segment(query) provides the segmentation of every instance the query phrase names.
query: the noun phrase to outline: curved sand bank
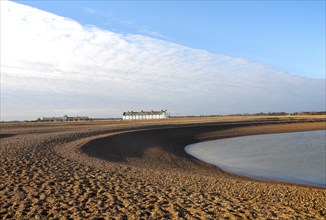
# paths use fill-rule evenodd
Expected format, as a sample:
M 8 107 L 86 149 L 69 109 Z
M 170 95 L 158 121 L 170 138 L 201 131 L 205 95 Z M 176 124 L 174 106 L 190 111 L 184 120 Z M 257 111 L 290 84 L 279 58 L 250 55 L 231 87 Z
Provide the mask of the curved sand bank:
M 120 123 L 113 125 L 75 125 L 51 127 L 6 128 L 1 130 L 11 134 L 1 138 L 0 158 L 2 166 L 0 168 L 2 178 L 0 188 L 0 219 L 62 218 L 87 219 L 214 219 L 222 218 L 233 219 L 273 218 L 322 219 L 326 213 L 326 189 L 270 182 L 256 181 L 226 173 L 211 165 L 202 162 L 185 153 L 184 148 L 188 144 L 206 140 L 243 135 L 325 129 L 325 122 L 276 124 L 232 122 L 233 123 L 214 123 L 195 125 L 185 125 L 143 126 Z
M 163 128 L 144 130 L 129 132 L 124 132 L 106 137 L 102 137 L 88 142 L 80 147 L 81 152 L 94 157 L 110 162 L 129 165 L 130 166 L 155 170 L 171 171 L 194 174 L 197 173 L 201 175 L 205 174 L 220 175 L 222 172 L 214 166 L 204 163 L 192 156 L 186 153 L 184 149 L 187 145 L 203 141 L 249 135 L 273 133 L 292 132 L 325 129 L 324 123 L 307 124 L 299 124 L 295 123 L 289 124 L 279 124 L 264 122 L 266 123 L 230 123 L 206 124 L 187 126 L 178 126 L 167 128 Z

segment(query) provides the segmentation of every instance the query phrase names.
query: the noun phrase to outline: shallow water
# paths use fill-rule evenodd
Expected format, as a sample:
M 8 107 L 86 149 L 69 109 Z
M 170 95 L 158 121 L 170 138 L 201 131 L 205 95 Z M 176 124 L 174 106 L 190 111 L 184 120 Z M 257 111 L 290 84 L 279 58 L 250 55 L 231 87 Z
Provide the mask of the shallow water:
M 271 180 L 286 182 L 296 183 L 326 187 L 326 130 L 301 132 L 279 134 L 257 135 L 217 140 L 198 143 L 186 146 L 186 152 L 201 160 L 218 166 L 224 170 L 230 172 L 258 179 Z

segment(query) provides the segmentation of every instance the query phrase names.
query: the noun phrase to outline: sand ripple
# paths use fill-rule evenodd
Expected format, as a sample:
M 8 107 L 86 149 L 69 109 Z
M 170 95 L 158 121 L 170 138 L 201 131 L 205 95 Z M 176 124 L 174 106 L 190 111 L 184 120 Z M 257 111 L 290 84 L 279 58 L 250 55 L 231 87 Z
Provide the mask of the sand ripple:
M 326 214 L 326 190 L 312 187 L 257 181 L 225 173 L 215 167 L 202 163 L 183 152 L 183 146 L 191 142 L 253 133 L 298 130 L 309 130 L 325 128 L 325 122 L 314 123 L 278 124 L 271 125 L 253 124 L 232 124 L 227 125 L 215 124 L 197 126 L 165 125 L 164 129 L 144 130 L 147 126 L 95 124 L 77 126 L 73 124 L 68 126 L 20 126 L 16 127 L 1 125 L 0 172 L 0 219 L 216 219 L 220 218 L 229 219 L 323 219 Z

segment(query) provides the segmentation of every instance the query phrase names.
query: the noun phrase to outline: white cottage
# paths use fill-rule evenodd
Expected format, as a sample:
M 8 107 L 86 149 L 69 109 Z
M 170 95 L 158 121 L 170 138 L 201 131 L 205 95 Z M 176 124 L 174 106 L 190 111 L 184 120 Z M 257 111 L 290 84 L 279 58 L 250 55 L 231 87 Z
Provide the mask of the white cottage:
M 123 120 L 129 120 L 146 119 L 161 119 L 168 118 L 167 111 L 168 110 L 155 111 L 151 110 L 153 111 L 146 111 L 136 112 L 132 111 L 124 112 L 123 115 Z

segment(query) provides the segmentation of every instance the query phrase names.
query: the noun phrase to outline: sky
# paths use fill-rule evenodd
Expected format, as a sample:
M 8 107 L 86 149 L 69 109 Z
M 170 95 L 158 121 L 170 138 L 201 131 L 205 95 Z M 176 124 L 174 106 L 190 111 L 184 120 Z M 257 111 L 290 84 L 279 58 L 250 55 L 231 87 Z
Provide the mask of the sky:
M 73 19 L 84 25 L 92 25 L 118 33 L 131 34 L 140 34 L 162 39 L 193 48 L 200 49 L 215 53 L 238 57 L 243 57 L 252 61 L 259 62 L 291 73 L 314 78 L 325 78 L 325 13 L 325 1 L 312 1 L 307 1 L 17 1 L 55 14 Z
M 285 26 L 275 32 L 273 37 L 269 37 L 268 27 L 260 29 L 257 15 L 250 13 L 252 24 L 244 21 L 238 16 L 242 13 L 238 5 L 221 6 L 215 2 L 207 2 L 202 5 L 192 1 L 186 7 L 184 2 L 157 2 L 153 4 L 146 2 L 123 2 L 100 2 L 92 3 L 85 1 L 76 3 L 59 1 L 50 1 L 45 4 L 40 2 L 19 2 L 1 1 L 1 49 L 1 120 L 32 120 L 40 117 L 59 116 L 120 117 L 124 111 L 157 110 L 166 109 L 173 115 L 204 115 L 267 112 L 325 111 L 325 69 L 321 75 L 308 74 L 309 71 L 317 73 L 318 65 L 311 67 L 308 61 L 292 66 L 289 60 L 285 64 L 272 64 L 288 53 L 298 54 L 302 51 L 309 52 L 314 45 L 323 46 L 320 42 L 312 39 L 295 46 L 296 39 L 289 40 L 286 44 L 271 41 L 279 35 L 284 36 L 292 34 Z M 304 35 L 318 38 L 325 33 L 318 28 L 311 34 Z M 226 16 L 228 6 L 230 11 L 238 11 L 236 18 Z M 283 50 L 278 56 L 272 56 L 272 50 Z M 261 45 L 269 44 L 269 50 L 262 50 Z M 319 58 L 323 56 L 316 53 L 307 55 Z M 307 21 L 306 29 L 314 26 Z M 258 14 L 265 15 L 260 11 L 252 10 Z M 288 71 L 292 68 L 303 71 Z M 301 60 L 299 56 L 290 60 Z M 217 9 L 220 19 L 214 13 Z M 243 5 L 242 9 L 252 6 Z M 197 9 L 190 14 L 191 8 Z M 311 13 L 312 18 L 318 13 Z M 266 39 L 258 41 L 265 35 Z M 271 28 L 272 22 L 267 22 Z M 236 38 L 232 33 L 238 33 Z

